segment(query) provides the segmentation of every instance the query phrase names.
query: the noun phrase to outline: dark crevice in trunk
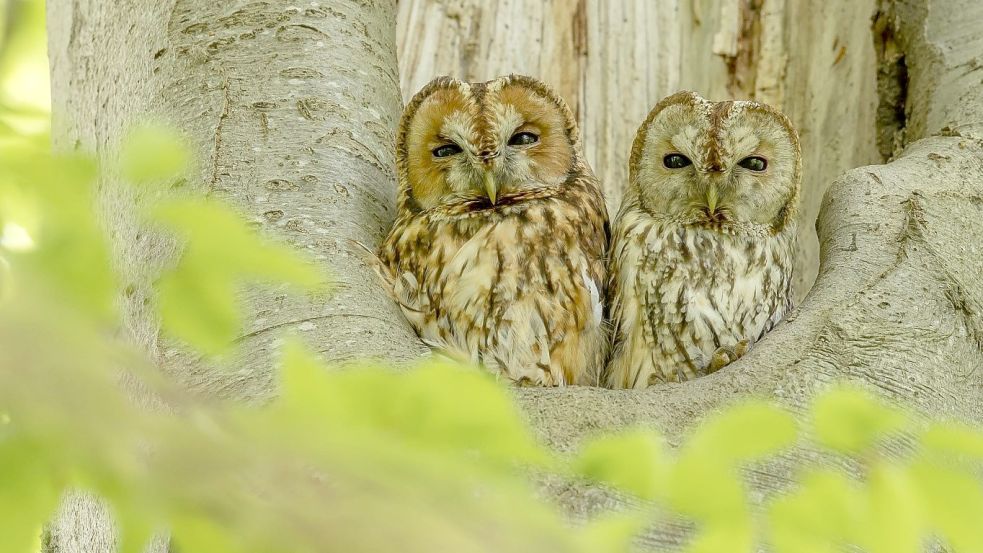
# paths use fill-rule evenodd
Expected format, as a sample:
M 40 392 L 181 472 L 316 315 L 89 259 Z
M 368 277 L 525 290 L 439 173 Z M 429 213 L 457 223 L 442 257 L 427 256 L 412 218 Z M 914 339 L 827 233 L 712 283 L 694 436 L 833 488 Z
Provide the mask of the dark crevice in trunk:
M 762 25 L 761 20 L 763 0 L 740 0 L 739 10 L 740 24 L 736 55 L 724 57 L 727 67 L 727 88 L 730 95 L 736 98 L 743 98 L 754 99 L 756 87 L 757 68 L 761 57 L 761 43 Z
M 875 51 L 877 56 L 877 91 L 879 99 L 876 116 L 878 150 L 886 163 L 902 150 L 906 143 L 905 134 L 907 119 L 908 71 L 905 54 L 900 43 L 896 39 L 897 19 L 890 6 L 890 2 L 882 2 L 873 16 L 872 28 Z

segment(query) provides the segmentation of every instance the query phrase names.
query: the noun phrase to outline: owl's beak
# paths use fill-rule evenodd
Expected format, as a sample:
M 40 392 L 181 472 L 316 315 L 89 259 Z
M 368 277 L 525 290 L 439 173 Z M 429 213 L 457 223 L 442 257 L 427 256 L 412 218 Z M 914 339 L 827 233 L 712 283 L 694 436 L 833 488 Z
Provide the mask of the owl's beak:
M 497 183 L 495 179 L 494 172 L 496 164 L 496 160 L 501 153 L 497 150 L 483 150 L 478 156 L 482 163 L 484 170 L 484 186 L 487 196 L 493 206 L 497 200 Z
M 493 205 L 496 203 L 497 197 L 497 184 L 492 170 L 489 166 L 485 171 L 484 176 L 484 186 L 487 196 Z
M 494 173 L 497 165 L 497 161 L 501 152 L 496 149 L 486 149 L 479 152 L 477 156 L 482 168 L 484 172 L 484 189 L 492 205 L 496 204 L 498 193 L 498 188 Z
M 718 190 L 716 186 L 712 185 L 707 188 L 706 198 L 708 211 L 711 214 L 715 213 L 719 199 Z

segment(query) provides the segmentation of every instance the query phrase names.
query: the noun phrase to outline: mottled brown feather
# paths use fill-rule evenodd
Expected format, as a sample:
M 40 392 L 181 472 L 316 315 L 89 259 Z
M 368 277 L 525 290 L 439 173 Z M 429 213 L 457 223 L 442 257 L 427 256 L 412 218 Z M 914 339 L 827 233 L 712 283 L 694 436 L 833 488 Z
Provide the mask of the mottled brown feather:
M 396 222 L 378 251 L 385 280 L 410 323 L 426 343 L 454 357 L 479 364 L 516 383 L 538 385 L 596 384 L 608 347 L 600 308 L 606 280 L 607 215 L 596 179 L 581 154 L 576 123 L 567 105 L 546 85 L 529 77 L 509 76 L 485 83 L 465 83 L 445 77 L 435 79 L 417 94 L 404 111 L 397 138 L 398 201 Z M 449 159 L 437 159 L 430 153 L 434 143 L 442 140 L 461 146 L 462 152 Z M 540 141 L 528 147 L 508 147 L 509 136 L 522 131 L 536 132 Z M 481 188 L 483 171 L 492 173 L 502 189 L 494 204 Z M 488 152 L 499 153 L 493 162 L 481 161 Z
M 753 102 L 708 102 L 692 92 L 681 92 L 663 99 L 653 108 L 636 134 L 629 162 L 629 182 L 623 203 L 613 226 L 608 289 L 613 330 L 612 357 L 606 370 L 605 383 L 614 388 L 642 388 L 655 383 L 688 380 L 705 374 L 738 357 L 783 319 L 790 308 L 796 213 L 801 166 L 798 138 L 788 119 L 773 108 Z M 739 167 L 740 160 L 755 155 L 770 161 L 766 171 L 755 172 Z M 671 153 L 686 155 L 693 164 L 676 170 L 664 166 L 662 157 Z M 713 211 L 709 197 L 720 198 Z

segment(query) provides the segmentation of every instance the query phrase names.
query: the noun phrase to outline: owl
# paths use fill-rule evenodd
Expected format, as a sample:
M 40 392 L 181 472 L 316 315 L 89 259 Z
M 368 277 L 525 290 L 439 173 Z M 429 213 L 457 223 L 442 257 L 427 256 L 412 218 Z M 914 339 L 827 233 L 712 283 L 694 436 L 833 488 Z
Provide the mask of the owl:
M 746 101 L 710 102 L 691 92 L 679 92 L 657 103 L 637 133 L 630 156 L 628 189 L 614 225 L 609 266 L 613 337 L 612 356 L 605 373 L 606 384 L 615 388 L 643 388 L 655 383 L 683 381 L 714 372 L 743 355 L 753 344 L 783 319 L 791 307 L 796 208 L 799 192 L 801 158 L 797 134 L 786 117 L 767 105 Z
M 398 178 L 397 219 L 378 252 L 383 280 L 411 325 L 427 344 L 453 358 L 481 365 L 504 378 L 521 385 L 559 386 L 573 384 L 597 384 L 609 341 L 602 309 L 606 279 L 605 260 L 609 231 L 607 213 L 597 180 L 581 154 L 577 125 L 567 104 L 543 83 L 529 77 L 512 75 L 483 83 L 469 83 L 442 76 L 429 83 L 408 103 L 399 125 L 396 154 Z

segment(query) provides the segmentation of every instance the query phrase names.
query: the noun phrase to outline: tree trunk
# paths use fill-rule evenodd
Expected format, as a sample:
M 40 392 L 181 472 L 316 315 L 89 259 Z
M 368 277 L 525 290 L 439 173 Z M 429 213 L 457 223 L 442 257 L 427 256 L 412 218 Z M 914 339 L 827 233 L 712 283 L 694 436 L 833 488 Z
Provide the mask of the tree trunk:
M 288 2 L 143 2 L 119 7 L 88 0 L 53 2 L 49 7 L 55 147 L 84 149 L 109 162 L 131 124 L 151 117 L 178 126 L 194 144 L 201 165 L 188 177 L 193 186 L 234 206 L 261 229 L 318 259 L 337 280 L 331 298 L 295 298 L 267 291 L 249 291 L 250 324 L 240 341 L 244 355 L 237 361 L 238 377 L 193 368 L 197 365 L 159 342 L 157 324 L 146 308 L 152 280 L 173 258 L 173 244 L 140 228 L 135 209 L 144 200 L 111 175 L 100 184 L 102 209 L 130 295 L 122 301 L 128 329 L 134 340 L 158 356 L 161 364 L 196 388 L 235 397 L 263 397 L 272 387 L 271 347 L 281 329 L 298 329 L 329 361 L 342 361 L 369 356 L 408 359 L 424 353 L 395 307 L 378 290 L 372 272 L 349 244 L 351 239 L 372 247 L 389 227 L 394 214 L 393 132 L 401 110 L 394 55 L 394 2 L 335 1 L 320 7 L 299 8 Z
M 435 75 L 447 74 L 475 82 L 514 72 L 537 76 L 554 85 L 575 111 L 582 129 L 587 158 L 602 183 L 611 213 L 616 213 L 627 178 L 627 158 L 637 129 L 657 100 L 681 89 L 695 90 L 710 99 L 753 98 L 785 110 L 800 131 L 805 169 L 799 227 L 796 297 L 801 300 L 814 281 L 818 266 L 818 247 L 814 227 L 822 196 L 833 178 L 850 168 L 882 161 L 876 142 L 876 59 L 869 26 L 876 0 L 832 0 L 820 3 L 789 0 L 573 0 L 546 2 L 537 0 L 408 0 L 399 3 L 398 47 L 401 83 L 405 101 Z
M 693 88 L 710 97 L 751 96 L 783 107 L 802 132 L 805 167 L 800 293 L 807 290 L 818 265 L 820 276 L 798 312 L 736 364 L 707 378 L 635 392 L 585 388 L 516 390 L 516 395 L 543 439 L 560 450 L 570 449 L 587 433 L 634 424 L 654 425 L 674 439 L 701 415 L 746 393 L 769 396 L 800 410 L 816 391 L 841 378 L 873 387 L 928 415 L 983 421 L 983 299 L 980 212 L 983 207 L 983 90 L 978 56 L 983 52 L 983 6 L 975 0 L 953 0 L 945 5 L 924 0 L 799 2 L 794 0 L 523 1 L 409 0 L 399 3 L 403 96 L 439 72 L 480 80 L 511 71 L 536 74 L 555 84 L 578 112 L 590 158 L 613 207 L 619 200 L 629 143 L 644 115 L 659 97 L 680 88 Z M 161 344 L 146 303 L 152 280 L 173 257 L 174 245 L 140 228 L 134 212 L 144 199 L 110 175 L 101 182 L 101 207 L 129 293 L 122 300 L 128 333 L 167 370 L 196 390 L 246 399 L 266 397 L 273 391 L 271 351 L 278 328 L 295 328 L 331 362 L 375 355 L 405 361 L 425 352 L 347 240 L 374 245 L 391 221 L 393 201 L 392 134 L 399 111 L 393 1 L 327 0 L 301 8 L 282 2 L 136 1 L 117 5 L 91 0 L 49 0 L 49 27 L 56 143 L 62 149 L 78 147 L 110 161 L 128 123 L 147 114 L 178 124 L 197 147 L 203 164 L 190 180 L 239 208 L 266 232 L 323 258 L 340 282 L 330 300 L 283 298 L 274 292 L 250 291 L 251 312 L 237 371 L 217 373 Z M 52 536 L 60 552 L 104 552 L 112 542 L 104 516 L 92 502 L 73 501 L 65 508 Z M 573 513 L 591 513 L 617 500 L 595 490 L 577 486 L 554 490 Z M 797 456 L 750 475 L 758 490 L 782 488 Z M 686 536 L 678 527 L 659 527 L 643 540 L 650 546 L 679 544 Z M 881 160 L 904 146 L 894 162 L 849 171 L 834 181 L 819 209 L 828 182 L 847 169 Z M 810 227 L 818 212 L 818 250 Z
M 148 118 L 172 123 L 188 135 L 201 162 L 187 180 L 203 194 L 213 195 L 234 206 L 269 235 L 303 250 L 329 268 L 336 283 L 329 298 L 292 297 L 267 290 L 248 290 L 249 323 L 234 370 L 209 368 L 160 340 L 157 323 L 148 307 L 153 279 L 174 259 L 174 243 L 141 227 L 137 208 L 148 199 L 111 174 L 99 183 L 100 210 L 111 237 L 127 294 L 121 300 L 127 334 L 156 358 L 162 368 L 197 392 L 246 399 L 268 397 L 275 387 L 273 373 L 276 339 L 285 330 L 294 330 L 331 363 L 369 357 L 408 361 L 426 352 L 396 308 L 376 284 L 376 277 L 349 241 L 375 246 L 390 225 L 394 214 L 393 136 L 401 108 L 395 57 L 395 1 L 340 0 L 312 3 L 190 0 L 111 2 L 92 0 L 51 0 L 48 4 L 49 45 L 53 80 L 53 132 L 56 148 L 94 152 L 108 169 L 130 124 Z M 52 532 L 52 548 L 61 553 L 109 553 L 112 541 L 103 511 L 95 503 L 75 498 L 67 504 Z
M 642 424 L 662 429 L 673 444 L 702 415 L 748 394 L 774 399 L 800 413 L 816 393 L 836 382 L 847 381 L 878 392 L 917 412 L 935 418 L 983 423 L 983 259 L 978 250 L 983 237 L 983 93 L 980 57 L 983 50 L 983 5 L 973 0 L 960 0 L 942 4 L 916 0 L 881 1 L 872 23 L 882 103 L 892 99 L 901 103 L 879 105 L 878 132 L 896 141 L 901 153 L 889 164 L 856 168 L 835 179 L 825 196 L 817 225 L 821 247 L 819 279 L 800 308 L 738 363 L 708 377 L 686 383 L 661 386 L 638 392 L 615 392 L 586 388 L 562 390 L 524 389 L 517 392 L 521 404 L 546 441 L 562 451 L 571 448 L 585 436 L 603 430 Z M 799 462 L 816 460 L 812 454 L 800 450 L 780 463 L 770 463 L 746 474 L 756 491 L 766 494 L 787 487 Z M 558 495 L 573 513 L 589 513 L 609 508 L 619 500 L 585 487 L 562 488 Z M 642 542 L 650 548 L 680 545 L 686 540 L 687 528 L 665 524 L 646 535 Z

